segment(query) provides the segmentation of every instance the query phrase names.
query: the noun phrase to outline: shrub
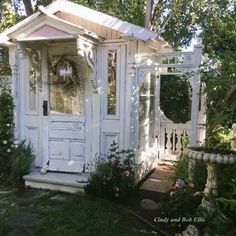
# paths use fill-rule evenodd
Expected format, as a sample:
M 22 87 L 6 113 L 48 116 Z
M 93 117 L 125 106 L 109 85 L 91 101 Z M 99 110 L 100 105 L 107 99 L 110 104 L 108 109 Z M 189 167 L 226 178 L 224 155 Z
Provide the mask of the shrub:
M 13 110 L 14 106 L 12 97 L 9 91 L 6 86 L 0 84 L 0 183 L 3 184 L 14 184 L 14 185 L 22 183 L 22 176 L 29 172 L 32 163 L 35 157 L 30 144 L 26 145 L 24 140 L 19 145 L 14 143 L 14 124 L 13 119 L 14 115 Z
M 177 192 L 170 197 L 160 202 L 159 205 L 160 217 L 169 219 L 168 226 L 170 229 L 176 231 L 174 232 L 179 232 L 186 228 L 188 224 L 190 224 L 194 222 L 195 213 L 197 208 L 201 202 L 201 198 L 203 198 L 199 195 L 194 195 L 188 192 Z
M 126 197 L 130 196 L 133 193 L 135 185 L 134 166 L 134 155 L 133 151 L 129 150 L 125 150 L 119 151 L 119 146 L 115 143 L 113 143 L 105 159 L 100 157 L 100 158 L 97 162 L 95 172 L 91 174 L 91 179 L 89 184 L 87 187 L 87 192 L 97 195 L 101 197 L 117 199 L 122 200 Z
M 196 191 L 201 191 L 203 190 L 205 186 L 206 180 L 207 175 L 206 164 L 200 161 L 196 161 L 194 171 L 193 181 L 194 187 Z M 171 179 L 175 180 L 177 179 L 181 179 L 185 181 L 185 183 L 188 183 L 188 163 L 189 159 L 186 156 L 182 155 L 179 161 L 176 163 L 175 170 L 174 174 L 171 177 Z
M 13 127 L 14 129 L 13 122 L 13 109 L 14 105 L 13 104 L 13 100 L 9 92 L 4 89 L 0 95 L 0 172 L 2 176 L 5 172 L 9 173 L 10 169 L 10 159 L 13 143 Z
M 175 171 L 171 177 L 171 179 L 175 181 L 177 179 L 181 179 L 185 181 L 186 184 L 188 181 L 188 158 L 182 155 L 178 161 L 177 162 L 175 166 Z
M 12 153 L 11 158 L 11 167 L 10 176 L 9 176 L 12 183 L 13 184 L 21 184 L 22 182 L 22 176 L 29 173 L 30 169 L 35 158 L 31 144 L 25 144 L 25 141 L 22 141 L 20 144 L 15 147 Z

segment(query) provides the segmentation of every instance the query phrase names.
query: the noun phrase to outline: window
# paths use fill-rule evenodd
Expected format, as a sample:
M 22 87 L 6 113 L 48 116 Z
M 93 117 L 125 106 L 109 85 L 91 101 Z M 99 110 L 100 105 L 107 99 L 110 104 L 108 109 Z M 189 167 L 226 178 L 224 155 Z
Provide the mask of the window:
M 37 108 L 37 104 L 38 100 L 37 98 L 38 94 L 38 86 L 40 82 L 41 84 L 41 52 L 38 50 L 27 48 L 27 52 L 29 64 L 29 69 L 28 92 L 28 112 L 36 112 Z
M 84 99 L 83 92 L 80 80 L 78 74 L 78 68 L 74 62 L 74 61 L 63 56 L 59 58 L 54 58 L 53 62 L 49 65 L 50 93 L 50 114 L 71 114 L 80 115 L 84 114 Z
M 108 115 L 116 115 L 117 96 L 116 92 L 117 88 L 117 50 L 108 50 L 108 83 L 107 102 L 107 111 Z

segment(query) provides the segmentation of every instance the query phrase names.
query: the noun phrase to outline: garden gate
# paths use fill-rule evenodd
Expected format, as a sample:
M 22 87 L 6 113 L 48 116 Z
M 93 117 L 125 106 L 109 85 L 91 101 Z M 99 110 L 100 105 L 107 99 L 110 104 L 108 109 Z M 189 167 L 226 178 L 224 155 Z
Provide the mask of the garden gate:
M 204 130 L 201 124 L 204 120 L 204 102 L 200 103 L 200 78 L 199 67 L 201 60 L 201 45 L 195 45 L 193 52 L 177 52 L 153 54 L 139 54 L 136 56 L 133 77 L 133 90 L 131 126 L 131 134 L 132 146 L 137 152 L 140 162 L 144 162 L 147 158 L 145 158 L 147 155 L 152 156 L 156 159 L 164 158 L 169 160 L 174 158 L 181 152 L 183 144 L 183 138 L 189 136 L 191 146 L 195 145 L 199 142 L 203 141 L 204 137 Z M 186 75 L 192 90 L 191 99 L 191 120 L 185 124 L 175 123 L 167 118 L 160 107 L 160 92 L 161 75 Z M 202 108 L 198 108 L 200 104 Z

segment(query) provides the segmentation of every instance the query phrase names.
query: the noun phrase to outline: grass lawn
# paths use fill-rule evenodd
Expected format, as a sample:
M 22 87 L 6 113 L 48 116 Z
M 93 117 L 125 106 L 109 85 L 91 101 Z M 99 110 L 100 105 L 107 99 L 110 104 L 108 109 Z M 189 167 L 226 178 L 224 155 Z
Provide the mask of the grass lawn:
M 41 236 L 53 235 L 58 236 L 63 235 L 74 236 L 72 235 L 87 236 L 110 236 L 125 236 L 158 235 L 149 229 L 149 230 L 136 218 L 129 213 L 129 211 L 120 206 L 105 200 L 100 199 L 87 195 L 71 195 L 54 192 L 37 190 L 32 189 L 18 190 L 0 187 L 0 235 L 3 236 L 25 236 L 32 235 Z

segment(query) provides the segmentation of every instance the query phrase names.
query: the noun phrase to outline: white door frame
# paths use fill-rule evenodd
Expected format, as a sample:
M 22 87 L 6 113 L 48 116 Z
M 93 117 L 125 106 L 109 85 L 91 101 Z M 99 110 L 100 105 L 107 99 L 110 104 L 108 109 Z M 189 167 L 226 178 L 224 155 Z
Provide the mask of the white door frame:
M 43 163 L 41 171 L 42 173 L 46 173 L 49 170 L 50 158 L 49 142 L 50 136 L 50 127 L 49 123 L 53 115 L 50 115 L 50 108 L 49 110 L 50 102 L 49 94 L 48 71 L 48 48 L 43 46 L 42 53 L 42 103 L 47 100 L 48 104 L 47 110 L 48 116 L 42 116 L 42 131 L 43 139 L 42 143 L 43 155 Z M 72 172 L 88 171 L 87 163 L 90 162 L 90 158 L 92 149 L 91 144 L 90 138 L 91 140 L 91 125 L 92 121 L 91 117 L 92 109 L 92 89 L 90 85 L 89 87 L 90 81 L 86 79 L 85 84 L 85 89 L 84 87 L 85 93 L 84 92 L 85 99 L 85 109 L 84 107 L 85 125 L 84 139 L 85 141 L 84 146 L 85 158 L 84 162 L 83 167 L 78 167 L 78 171 L 74 167 Z M 39 104 L 41 110 L 43 104 Z M 63 169 L 58 171 L 64 171 Z

